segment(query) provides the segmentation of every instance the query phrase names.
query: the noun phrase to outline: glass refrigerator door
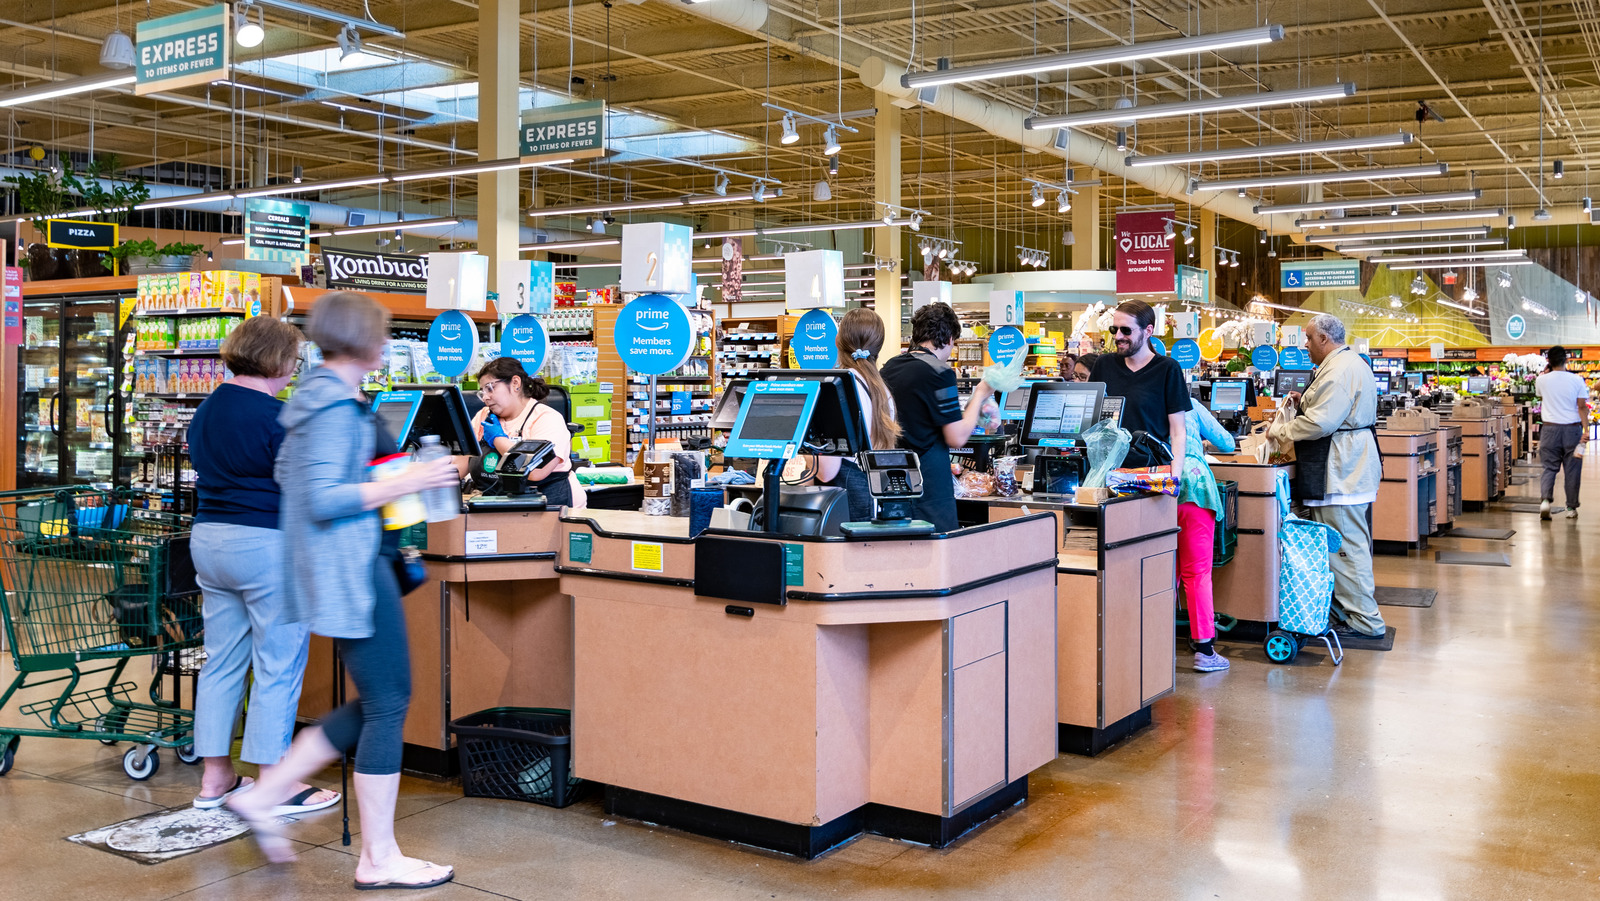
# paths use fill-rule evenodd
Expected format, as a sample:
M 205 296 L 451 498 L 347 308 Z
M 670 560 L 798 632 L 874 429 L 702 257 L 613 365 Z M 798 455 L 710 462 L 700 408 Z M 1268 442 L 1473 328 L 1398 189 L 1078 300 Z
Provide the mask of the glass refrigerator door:
M 62 483 L 59 463 L 61 440 L 57 426 L 60 414 L 61 356 L 61 303 L 57 301 L 24 301 L 24 341 L 20 349 L 19 438 L 19 461 L 17 483 L 19 489 L 56 486 Z
M 56 425 L 62 437 L 61 484 L 90 484 L 108 489 L 113 483 L 115 455 L 116 365 L 117 303 L 115 297 L 67 301 L 62 322 L 62 384 Z

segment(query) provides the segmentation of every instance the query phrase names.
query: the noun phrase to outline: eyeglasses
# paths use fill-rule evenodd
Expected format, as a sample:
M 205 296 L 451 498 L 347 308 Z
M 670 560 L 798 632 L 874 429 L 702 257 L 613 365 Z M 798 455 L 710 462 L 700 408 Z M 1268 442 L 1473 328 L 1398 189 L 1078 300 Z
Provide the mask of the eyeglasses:
M 1130 336 L 1134 334 L 1136 330 L 1134 327 L 1118 326 L 1113 326 L 1108 330 L 1114 334 L 1122 334 L 1120 335 Z
M 495 387 L 505 383 L 494 381 L 481 382 L 476 393 L 481 398 L 488 398 L 492 393 Z

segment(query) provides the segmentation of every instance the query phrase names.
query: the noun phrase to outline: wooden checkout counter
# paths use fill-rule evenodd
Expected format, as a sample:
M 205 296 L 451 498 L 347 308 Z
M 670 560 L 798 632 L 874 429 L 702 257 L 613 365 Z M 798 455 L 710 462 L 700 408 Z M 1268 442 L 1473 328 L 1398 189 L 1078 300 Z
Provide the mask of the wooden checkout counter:
M 626 511 L 584 510 L 561 519 L 560 586 L 575 599 L 574 767 L 576 776 L 605 784 L 607 812 L 811 858 L 864 831 L 943 847 L 973 826 L 1027 797 L 1027 775 L 1056 755 L 1056 523 L 1050 515 L 1027 516 L 939 535 L 854 541 L 711 529 L 690 540 L 685 520 Z
M 1498 404 L 1489 398 L 1463 397 L 1452 409 L 1449 424 L 1460 428 L 1462 439 L 1462 485 L 1461 492 L 1464 508 L 1478 510 L 1503 495 L 1508 486 L 1512 464 L 1512 424 L 1510 416 L 1501 412 Z
M 1374 552 L 1404 555 L 1409 549 L 1426 549 L 1428 537 L 1434 533 L 1439 508 L 1437 483 L 1441 475 L 1438 417 L 1430 411 L 1421 409 L 1396 410 L 1375 433 L 1381 460 L 1382 473 L 1377 498 L 1372 507 Z

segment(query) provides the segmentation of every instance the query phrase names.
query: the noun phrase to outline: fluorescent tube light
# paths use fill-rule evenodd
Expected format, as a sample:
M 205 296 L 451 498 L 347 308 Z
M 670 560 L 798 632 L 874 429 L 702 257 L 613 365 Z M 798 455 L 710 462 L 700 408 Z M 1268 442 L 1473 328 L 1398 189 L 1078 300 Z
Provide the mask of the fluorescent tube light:
M 1307 219 L 1296 220 L 1296 226 L 1300 228 L 1321 228 L 1342 226 L 1358 226 L 1370 224 L 1387 224 L 1498 218 L 1506 215 L 1505 208 L 1488 208 L 1479 210 L 1454 210 L 1401 214 L 1354 217 Z
M 241 199 L 271 196 L 282 194 L 291 194 L 386 183 L 392 179 L 389 175 L 370 176 L 295 184 L 291 183 L 238 192 L 234 195 Z
M 970 81 L 1036 74 L 1081 67 L 1107 65 L 1177 55 L 1210 52 L 1246 46 L 1253 46 L 1282 40 L 1284 36 L 1282 25 L 1267 25 L 1262 27 L 1205 35 L 1198 35 L 1127 45 L 1119 45 L 1091 50 L 1043 55 L 1007 61 L 907 74 L 901 76 L 902 87 L 915 89 Z
M 1487 226 L 1427 229 L 1387 232 L 1354 233 L 1347 235 L 1333 235 L 1314 239 L 1314 243 L 1324 244 L 1337 243 L 1353 243 L 1357 241 L 1392 240 L 1412 240 L 1416 239 L 1457 236 L 1478 237 L 1488 237 L 1491 229 Z M 1382 217 L 1387 221 L 1393 217 Z
M 1221 97 L 1146 106 L 1107 109 L 1055 116 L 1028 117 L 1024 126 L 1032 131 L 1059 127 L 1072 128 L 1156 118 L 1170 118 L 1210 112 L 1335 99 L 1355 95 L 1354 83 L 1342 82 L 1334 85 Z
M 332 235 L 340 236 L 399 231 L 423 228 L 452 226 L 458 224 L 459 220 L 455 218 L 440 218 L 421 220 L 401 220 L 358 227 L 337 229 L 333 230 Z
M 1428 177 L 1448 174 L 1448 164 L 1441 162 L 1436 164 L 1311 172 L 1278 176 L 1267 176 L 1198 182 L 1195 186 L 1197 190 L 1230 190 L 1321 183 L 1378 180 L 1382 179 Z M 1384 217 L 1393 222 L 1393 217 Z
M 1447 241 L 1393 244 L 1334 244 L 1334 250 L 1340 254 L 1359 255 L 1366 253 L 1421 250 L 1460 248 L 1470 248 L 1488 245 L 1501 245 L 1505 243 L 1505 238 L 1459 242 Z
M 1474 190 L 1407 195 L 1391 195 L 1294 204 L 1272 205 L 1258 205 L 1253 208 L 1255 214 L 1279 214 L 1316 212 L 1340 209 L 1386 207 L 1394 205 L 1417 205 L 1427 203 L 1469 202 L 1481 199 L 1481 189 Z M 1393 221 L 1393 217 L 1383 216 L 1386 220 Z
M 597 247 L 619 246 L 622 242 L 616 238 L 584 241 L 576 241 L 528 244 L 519 246 L 519 251 L 549 251 L 562 252 L 572 249 L 580 248 Z
M 1125 165 L 1132 167 L 1163 165 L 1180 165 L 1237 159 L 1251 159 L 1277 156 L 1310 154 L 1350 150 L 1376 149 L 1411 145 L 1415 137 L 1411 133 L 1402 132 L 1363 138 L 1353 138 L 1228 148 L 1194 152 L 1140 156 L 1132 154 L 1125 159 Z
M 1468 253 L 1454 253 L 1390 256 L 1369 256 L 1366 261 L 1373 263 L 1388 263 L 1393 262 L 1404 263 L 1445 262 L 1457 260 L 1470 261 L 1522 257 L 1525 251 L 1518 249 L 1503 249 L 1505 250 L 1483 251 Z
M 534 162 L 527 162 L 516 159 L 508 159 L 468 164 L 422 171 L 395 173 L 392 177 L 393 181 L 400 182 L 431 178 L 447 178 L 515 169 L 552 166 L 573 163 L 574 159 L 568 159 Z
M 234 199 L 235 195 L 231 192 L 209 192 L 155 199 L 137 204 L 137 209 L 141 210 L 183 206 L 214 201 L 222 201 Z
M 0 108 L 39 102 L 91 91 L 102 90 L 134 84 L 137 77 L 131 71 L 59 80 L 15 91 L 0 95 Z
M 1530 265 L 1534 262 L 1526 257 L 1518 259 L 1504 259 L 1477 261 L 1417 263 L 1390 265 L 1389 269 L 1394 272 L 1439 269 L 1450 269 L 1504 267 Z

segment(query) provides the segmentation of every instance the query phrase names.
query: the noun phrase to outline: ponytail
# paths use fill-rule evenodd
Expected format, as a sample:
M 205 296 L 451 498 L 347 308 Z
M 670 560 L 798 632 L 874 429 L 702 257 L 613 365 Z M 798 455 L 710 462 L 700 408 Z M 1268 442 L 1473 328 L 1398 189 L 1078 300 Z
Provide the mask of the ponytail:
M 873 406 L 872 420 L 868 425 L 872 446 L 878 449 L 893 448 L 897 443 L 901 430 L 893 411 L 891 397 L 876 362 L 885 341 L 885 329 L 882 319 L 873 311 L 863 308 L 848 310 L 841 320 L 836 342 L 841 367 L 852 372 L 865 388 Z

